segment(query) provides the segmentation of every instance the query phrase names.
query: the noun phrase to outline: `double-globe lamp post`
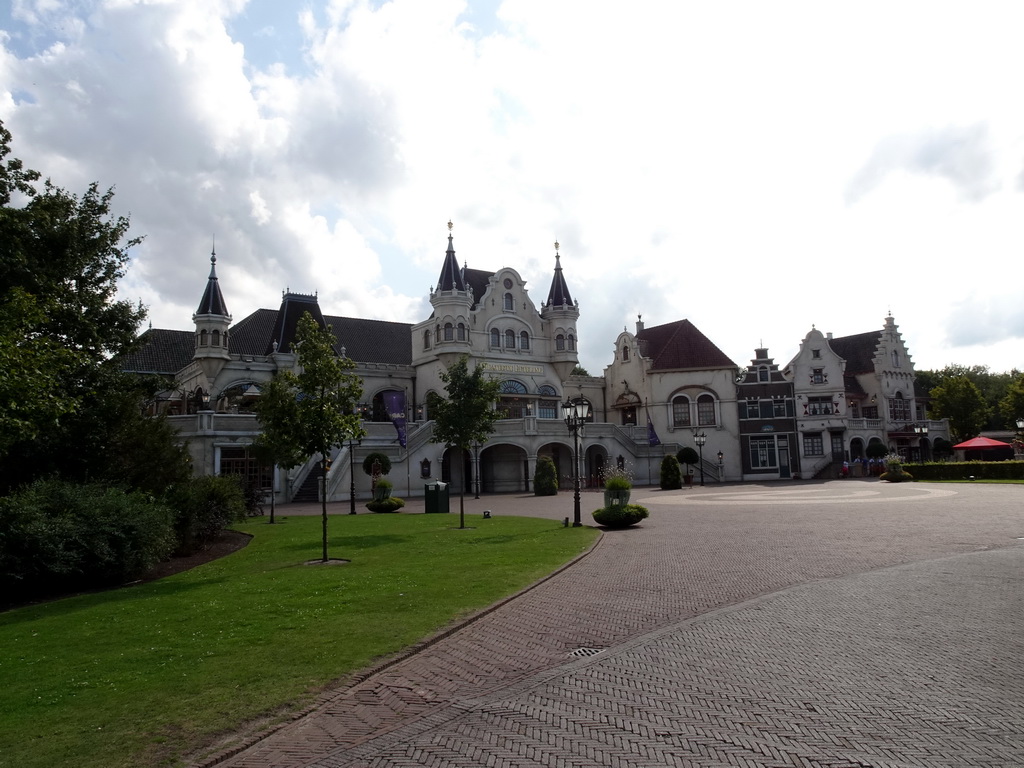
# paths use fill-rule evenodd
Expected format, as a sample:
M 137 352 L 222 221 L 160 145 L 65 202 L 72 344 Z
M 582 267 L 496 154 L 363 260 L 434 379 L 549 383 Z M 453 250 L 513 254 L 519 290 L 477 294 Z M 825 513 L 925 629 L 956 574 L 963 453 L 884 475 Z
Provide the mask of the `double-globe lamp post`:
M 704 487 L 705 483 L 703 461 L 703 456 L 702 452 L 707 440 L 707 436 L 705 432 L 695 433 L 694 438 L 695 442 L 699 450 L 700 474 L 700 486 Z
M 573 469 L 574 487 L 574 518 L 573 527 L 582 527 L 581 516 L 579 464 L 580 434 L 586 421 L 590 414 L 590 404 L 584 398 L 578 398 L 574 400 L 569 399 L 560 405 L 563 418 L 574 439 Z

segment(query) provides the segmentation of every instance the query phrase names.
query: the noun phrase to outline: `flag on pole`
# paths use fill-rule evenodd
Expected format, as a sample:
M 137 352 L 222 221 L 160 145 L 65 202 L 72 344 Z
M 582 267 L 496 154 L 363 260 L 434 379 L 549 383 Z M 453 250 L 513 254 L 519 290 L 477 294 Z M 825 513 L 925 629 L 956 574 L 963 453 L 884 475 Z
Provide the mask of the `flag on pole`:
M 647 426 L 649 446 L 653 447 L 662 444 L 656 432 L 648 413 L 647 418 Z

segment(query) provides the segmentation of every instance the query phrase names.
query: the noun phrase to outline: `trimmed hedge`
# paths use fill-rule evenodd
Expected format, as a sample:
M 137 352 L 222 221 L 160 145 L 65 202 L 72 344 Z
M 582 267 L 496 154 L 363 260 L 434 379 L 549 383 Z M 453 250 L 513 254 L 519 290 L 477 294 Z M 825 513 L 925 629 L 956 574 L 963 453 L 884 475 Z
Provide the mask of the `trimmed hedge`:
M 649 516 L 648 510 L 640 505 L 627 504 L 597 509 L 592 514 L 594 519 L 599 525 L 609 528 L 624 528 L 634 525 Z
M 998 461 L 992 462 L 972 461 L 970 462 L 932 462 L 903 465 L 903 469 L 910 472 L 918 480 L 967 480 L 972 476 L 978 479 L 1024 480 L 1024 461 Z

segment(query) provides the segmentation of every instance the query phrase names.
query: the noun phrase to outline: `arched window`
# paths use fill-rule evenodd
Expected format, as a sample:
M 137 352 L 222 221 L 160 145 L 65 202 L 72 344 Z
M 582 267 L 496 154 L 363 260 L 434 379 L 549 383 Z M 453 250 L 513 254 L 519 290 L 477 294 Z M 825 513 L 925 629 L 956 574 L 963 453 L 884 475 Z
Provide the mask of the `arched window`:
M 496 328 L 492 328 L 490 332 L 490 345 L 492 348 L 496 348 L 500 347 L 501 338 L 500 335 L 500 331 Z
M 228 346 L 228 337 L 229 333 L 228 331 L 224 331 L 223 336 L 223 345 L 226 349 Z
M 630 351 L 628 346 L 624 346 L 622 350 L 622 362 L 628 362 L 630 358 Z
M 894 367 L 900 367 L 900 356 L 898 350 L 892 350 L 892 362 Z
M 527 389 L 525 385 L 516 380 L 505 380 L 500 383 L 499 388 L 500 393 L 505 394 L 527 394 Z
M 514 299 L 511 293 L 505 293 L 503 297 L 503 309 L 507 311 L 514 311 Z
M 688 397 L 684 396 L 676 396 L 672 401 L 673 427 L 691 427 L 690 401 Z
M 449 322 L 444 325 L 444 341 L 452 341 L 454 338 L 454 328 L 452 323 Z
M 506 330 L 504 335 L 505 343 L 505 347 L 515 349 L 515 341 L 516 339 L 515 332 L 511 330 Z
M 464 323 L 460 322 L 457 326 L 457 341 L 466 341 L 466 327 Z
M 565 338 L 563 334 L 558 334 L 555 339 L 557 351 L 565 351 Z
M 569 351 L 575 351 L 575 338 L 573 334 L 569 334 L 567 337 L 567 343 Z
M 428 350 L 431 346 L 431 331 L 428 329 L 423 332 L 423 348 Z
M 716 424 L 715 403 L 714 397 L 708 394 L 703 394 L 697 398 L 697 406 L 698 426 L 712 426 Z
M 528 332 L 522 331 L 520 334 L 520 349 L 526 350 L 530 349 L 530 338 Z
M 208 334 L 207 330 L 203 329 L 199 334 L 200 338 L 200 346 L 204 346 L 204 347 L 208 345 Z
M 212 346 L 216 347 L 220 347 L 220 334 L 219 330 L 214 329 L 216 330 L 212 331 L 211 340 Z

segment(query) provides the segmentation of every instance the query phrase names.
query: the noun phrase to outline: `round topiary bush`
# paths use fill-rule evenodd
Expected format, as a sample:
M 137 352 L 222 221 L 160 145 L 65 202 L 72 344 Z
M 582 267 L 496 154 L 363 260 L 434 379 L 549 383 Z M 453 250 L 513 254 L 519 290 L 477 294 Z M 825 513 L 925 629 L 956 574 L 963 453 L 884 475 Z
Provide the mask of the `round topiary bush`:
M 373 472 L 373 467 L 374 461 L 378 463 L 381 475 L 388 475 L 392 467 L 391 461 L 387 455 L 379 452 L 374 452 L 367 455 L 364 460 L 362 465 L 365 473 L 372 476 Z
M 405 504 L 404 500 L 399 497 L 390 496 L 381 500 L 373 500 L 365 504 L 369 510 L 376 513 L 389 513 L 398 512 Z
M 648 510 L 644 506 L 633 504 L 624 504 L 595 510 L 592 515 L 596 523 L 607 528 L 624 528 L 634 525 L 649 516 Z

